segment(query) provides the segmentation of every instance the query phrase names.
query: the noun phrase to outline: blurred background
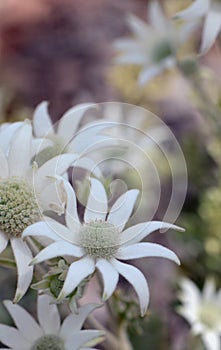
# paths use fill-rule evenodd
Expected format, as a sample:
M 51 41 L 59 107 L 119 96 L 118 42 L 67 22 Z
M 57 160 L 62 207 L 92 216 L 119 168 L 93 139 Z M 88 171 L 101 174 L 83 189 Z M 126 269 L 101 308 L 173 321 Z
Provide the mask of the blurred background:
M 151 302 L 148 317 L 128 329 L 134 349 L 145 350 L 190 350 L 187 340 L 189 336 L 189 324 L 174 311 L 178 302 L 176 297 L 177 287 L 176 281 L 182 275 L 191 278 L 201 289 L 206 276 L 214 276 L 217 286 L 221 288 L 221 249 L 220 226 L 221 206 L 220 139 L 214 138 L 214 130 L 210 123 L 209 116 L 204 113 L 199 96 L 187 79 L 175 70 L 163 73 L 145 86 L 138 86 L 137 81 L 139 67 L 131 65 L 114 65 L 113 60 L 116 54 L 113 48 L 113 41 L 122 37 L 131 35 L 126 18 L 130 12 L 146 21 L 148 1 L 144 0 L 20 0 L 1 0 L 0 5 L 0 119 L 2 123 L 30 118 L 35 107 L 43 100 L 49 101 L 49 108 L 53 121 L 57 121 L 69 107 L 82 102 L 104 102 L 117 101 L 142 107 L 156 114 L 171 130 L 180 144 L 186 162 L 188 174 L 188 186 L 183 208 L 177 223 L 186 228 L 186 233 L 169 232 L 165 235 L 160 233 L 153 234 L 149 239 L 167 245 L 176 252 L 182 263 L 181 267 L 177 267 L 172 263 L 159 259 L 147 259 L 135 262 L 146 275 L 150 285 Z M 206 56 L 200 57 L 199 62 L 202 66 L 202 81 L 209 96 L 219 112 L 221 107 L 221 80 L 220 49 L 218 41 Z M 1 299 L 12 298 L 16 276 L 13 271 L 1 267 L 0 277 L 1 291 Z M 166 15 L 171 16 L 192 1 L 165 0 L 161 2 Z M 162 218 L 162 212 L 169 193 L 170 180 L 163 174 L 161 202 L 155 216 L 156 220 Z M 200 41 L 200 27 L 194 34 L 187 46 L 187 52 L 197 53 Z M 35 313 L 35 307 L 32 303 L 34 293 L 30 292 L 21 303 Z M 0 322 L 9 320 L 1 304 Z M 136 178 L 132 177 L 127 181 L 131 187 L 136 187 Z M 148 204 L 142 212 L 144 222 Z M 122 280 L 122 288 L 128 287 Z M 141 335 L 137 335 L 137 328 L 141 331 Z

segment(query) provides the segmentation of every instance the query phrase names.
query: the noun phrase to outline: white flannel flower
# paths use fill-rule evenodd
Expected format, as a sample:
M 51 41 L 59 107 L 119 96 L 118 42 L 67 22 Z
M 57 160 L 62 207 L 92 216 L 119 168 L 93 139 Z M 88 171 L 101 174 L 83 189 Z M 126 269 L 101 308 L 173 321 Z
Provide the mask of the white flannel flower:
M 104 332 L 96 330 L 81 330 L 83 324 L 88 316 L 97 306 L 97 305 L 88 304 L 80 307 L 78 310 L 78 314 L 71 314 L 67 316 L 61 325 L 60 316 L 56 305 L 51 303 L 52 299 L 46 295 L 39 295 L 37 306 L 38 324 L 35 320 L 23 307 L 14 304 L 9 300 L 4 301 L 4 304 L 11 316 L 17 328 L 8 325 L 0 324 L 0 341 L 12 350 L 80 350 L 92 350 L 92 347 L 103 340 Z
M 21 235 L 24 229 L 28 226 L 39 220 L 43 211 L 50 208 L 50 201 L 56 202 L 56 195 L 52 191 L 51 181 L 50 176 L 63 174 L 74 160 L 72 154 L 63 155 L 59 157 L 55 157 L 38 168 L 32 164 L 33 150 L 33 140 L 31 123 L 28 120 L 20 124 L 16 123 L 3 129 L 0 133 L 0 135 L 5 134 L 0 143 L 3 149 L 0 148 L 0 249 L 0 253 L 5 250 L 9 240 L 15 258 L 18 274 L 18 280 L 16 292 L 14 300 L 16 303 L 24 295 L 28 288 L 32 279 L 33 273 L 33 268 L 27 265 L 32 257 L 31 251 L 26 243 L 22 240 Z M 7 143 L 10 138 L 10 144 Z
M 115 41 L 114 46 L 120 53 L 118 57 L 116 57 L 115 62 L 121 64 L 132 64 L 141 65 L 142 67 L 138 80 L 140 84 L 144 84 L 148 82 L 164 71 L 166 69 L 174 67 L 176 64 L 176 52 L 186 40 L 192 31 L 193 26 L 187 25 L 177 28 L 174 23 L 165 17 L 159 4 L 157 1 L 151 1 L 148 10 L 150 25 L 134 15 L 130 15 L 129 20 L 128 18 L 129 25 L 133 34 L 133 38 L 119 39 Z
M 171 250 L 158 244 L 143 242 L 139 243 L 142 239 L 152 232 L 159 229 L 167 229 L 171 228 L 181 230 L 177 226 L 167 223 L 154 221 L 141 223 L 123 230 L 133 210 L 139 191 L 135 189 L 128 191 L 119 197 L 107 216 L 108 204 L 106 192 L 101 182 L 95 179 L 91 179 L 91 186 L 86 208 L 84 214 L 84 222 L 80 223 L 77 211 L 76 200 L 75 194 L 70 184 L 66 181 L 62 182 L 67 195 L 66 214 L 66 226 L 59 223 L 54 220 L 49 220 L 46 222 L 40 222 L 30 226 L 24 231 L 23 236 L 45 236 L 55 241 L 37 254 L 31 264 L 35 264 L 55 257 L 68 255 L 77 258 L 70 266 L 62 289 L 57 300 L 61 300 L 71 293 L 85 278 L 94 273 L 96 269 L 100 272 L 103 280 L 103 300 L 107 300 L 115 290 L 120 274 L 133 286 L 138 296 L 142 316 L 146 312 L 149 301 L 149 294 L 148 285 L 144 276 L 136 267 L 119 261 L 148 257 L 163 257 L 174 261 L 179 264 L 179 259 Z
M 199 52 L 205 54 L 211 48 L 215 41 L 221 29 L 221 4 L 220 0 L 195 0 L 188 8 L 176 14 L 175 18 L 181 18 L 186 20 L 191 21 L 197 20 L 204 16 L 205 18 L 203 29 L 201 46 Z
M 82 118 L 86 112 L 93 108 L 97 107 L 97 104 L 87 103 L 77 105 L 67 111 L 57 123 L 56 128 L 52 123 L 48 111 L 48 102 L 42 102 L 37 107 L 34 113 L 33 120 L 33 127 L 34 133 L 37 138 L 45 138 L 46 141 L 50 140 L 52 144 L 39 153 L 35 159 L 38 164 L 42 164 L 47 160 L 59 154 L 70 153 L 74 154 L 76 158 L 74 165 L 76 167 L 80 167 L 93 172 L 96 176 L 100 177 L 101 173 L 98 167 L 97 168 L 91 158 L 85 157 L 85 155 L 93 150 L 101 148 L 109 144 L 108 141 L 114 142 L 112 138 L 103 134 L 99 134 L 100 132 L 109 127 L 109 125 L 103 121 L 90 123 L 78 130 Z
M 214 281 L 209 279 L 206 280 L 202 293 L 200 291 L 197 287 L 191 280 L 186 278 L 182 279 L 180 284 L 181 288 L 181 292 L 179 294 L 179 298 L 183 304 L 178 308 L 178 312 L 190 323 L 191 327 L 191 331 L 196 335 L 200 334 L 205 345 L 207 350 L 220 350 L 221 344 L 220 336 L 221 334 L 221 289 L 216 292 L 215 287 Z

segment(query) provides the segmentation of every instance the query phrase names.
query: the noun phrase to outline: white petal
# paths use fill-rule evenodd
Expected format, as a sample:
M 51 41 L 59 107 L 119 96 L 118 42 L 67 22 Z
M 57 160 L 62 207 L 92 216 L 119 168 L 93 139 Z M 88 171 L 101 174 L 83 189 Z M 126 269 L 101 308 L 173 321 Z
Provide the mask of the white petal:
M 173 224 L 159 221 L 148 221 L 150 222 L 146 222 L 135 225 L 127 229 L 120 234 L 120 244 L 129 244 L 136 243 L 140 241 L 146 237 L 148 235 L 153 232 L 157 230 L 163 230 L 172 229 L 180 231 L 184 231 L 184 229 Z
M 14 304 L 9 300 L 4 300 L 4 304 L 11 316 L 15 324 L 22 335 L 22 336 L 30 342 L 33 342 L 42 336 L 43 336 L 43 333 L 40 327 L 33 317 L 22 307 L 18 305 Z
M 14 302 L 16 302 L 16 303 L 21 299 L 28 289 L 32 280 L 33 274 L 33 266 L 29 266 L 29 264 L 32 259 L 32 255 L 31 251 L 25 242 L 20 238 L 11 238 L 10 240 L 17 267 L 18 278 L 17 285 L 16 293 L 14 298 Z
M 92 174 L 97 177 L 100 178 L 102 177 L 102 175 L 101 171 L 97 165 L 92 159 L 85 157 L 83 157 L 76 160 L 73 165 L 74 167 L 78 167 L 86 170 L 90 172 L 90 176 Z
M 16 328 L 1 324 L 0 325 L 0 341 L 7 346 L 16 350 L 18 349 L 29 350 L 31 345 L 22 335 Z
M 24 237 L 31 236 L 42 236 L 47 237 L 55 241 L 61 240 L 61 232 L 59 229 L 61 225 L 63 230 L 64 225 L 58 224 L 58 226 L 55 231 L 53 225 L 49 225 L 51 221 L 46 222 L 42 221 L 43 222 L 38 222 L 34 224 L 27 227 L 24 231 L 22 236 Z
M 45 102 L 41 102 L 36 108 L 33 115 L 33 125 L 34 133 L 36 137 L 42 137 L 46 135 L 47 134 L 54 134 L 52 123 L 50 117 L 48 113 L 48 102 L 44 101 Z
M 58 130 L 57 132 L 59 136 L 65 137 L 68 143 L 70 141 L 75 134 L 77 130 L 79 123 L 86 112 L 87 111 L 92 108 L 97 107 L 97 105 L 96 104 L 88 103 L 84 103 L 73 107 L 68 110 L 62 117 L 59 122 L 58 126 Z
M 105 220 L 107 212 L 107 198 L 105 189 L 101 182 L 95 179 L 91 178 L 90 180 L 91 184 L 90 192 L 85 210 L 84 219 L 85 222 L 88 222 L 96 220 Z
M 104 338 L 105 333 L 101 331 L 95 330 L 80 330 L 82 331 L 73 332 L 69 338 L 65 341 L 65 349 L 68 350 L 77 350 L 83 348 L 81 347 L 92 341 L 96 343 L 102 341 L 100 340 Z M 97 342 L 96 339 L 96 338 L 98 338 Z
M 148 16 L 150 23 L 154 29 L 158 30 L 161 33 L 166 32 L 164 31 L 168 30 L 169 24 L 170 23 L 169 21 L 164 14 L 162 8 L 157 0 L 153 0 L 155 1 L 151 1 L 148 7 Z
M 139 193 L 139 190 L 133 189 L 135 190 L 130 190 L 125 193 L 119 197 L 112 207 L 108 216 L 107 221 L 117 226 L 120 232 L 122 231 L 130 216 L 132 212 Z
M 211 48 L 215 41 L 221 28 L 221 11 L 217 11 L 217 13 L 215 9 L 214 10 L 210 10 L 206 17 L 203 29 L 202 40 L 201 46 L 200 48 L 200 52 L 204 54 Z
M 141 65 L 145 63 L 148 58 L 149 57 L 145 57 L 140 51 L 140 49 L 137 44 L 136 46 L 138 47 L 137 50 L 138 51 L 126 52 L 124 54 L 124 52 L 118 56 L 114 58 L 114 63 L 119 64 L 128 64 Z
M 140 74 L 138 80 L 138 82 L 141 86 L 147 83 L 161 73 L 161 72 L 165 69 L 158 64 L 156 64 L 143 69 Z
M 111 262 L 118 272 L 132 285 L 136 292 L 137 293 L 140 305 L 141 317 L 142 315 L 143 317 L 146 312 L 149 302 L 149 290 L 147 282 L 143 274 L 135 267 L 131 265 L 120 262 L 115 259 L 112 259 Z
M 25 121 L 21 127 L 17 130 L 13 137 L 10 148 L 9 153 L 8 159 L 9 169 L 10 176 L 23 176 L 27 173 L 30 168 L 31 154 L 32 131 L 32 129 L 31 125 L 29 121 Z
M 54 143 L 53 141 L 47 138 L 40 138 L 36 139 L 33 139 L 32 142 L 32 158 L 36 156 L 36 154 L 40 152 L 49 147 L 53 147 Z
M 56 177 L 56 175 L 62 175 L 71 165 L 76 159 L 79 156 L 75 154 L 61 154 L 49 160 L 45 163 L 38 169 L 37 169 L 33 179 L 36 190 L 40 192 L 47 186 L 51 184 L 51 177 Z
M 149 257 L 161 257 L 166 258 L 175 262 L 180 265 L 180 262 L 178 258 L 174 252 L 167 248 L 161 245 L 153 243 L 141 242 L 143 243 L 138 243 L 134 244 L 124 247 L 119 248 L 116 254 L 116 258 L 118 259 L 127 260 L 140 258 Z
M 69 335 L 73 332 L 81 329 L 85 321 L 89 314 L 97 308 L 101 306 L 102 305 L 92 304 L 87 304 L 82 306 L 78 309 L 78 313 L 76 314 L 71 313 L 65 318 L 61 327 L 60 334 L 61 338 L 67 339 Z
M 194 20 L 202 16 L 204 16 L 209 9 L 210 4 L 210 0 L 195 0 L 189 7 L 180 12 L 176 14 L 175 18 L 182 18 L 190 21 L 193 20 Z
M 130 14 L 128 17 L 128 21 L 127 19 L 129 25 L 136 37 L 146 39 L 147 41 L 147 37 L 151 35 L 152 33 L 151 27 L 147 25 L 147 23 L 142 20 L 138 17 L 134 15 Z
M 208 278 L 207 278 L 204 285 L 202 295 L 203 295 L 203 299 L 208 300 L 208 301 L 214 298 L 216 293 L 216 290 L 215 283 L 214 279 Z
M 0 231 L 0 253 L 2 253 L 5 249 L 7 246 L 8 242 L 8 238 L 6 234 L 4 232 Z
M 181 290 L 181 291 L 179 295 L 181 297 L 179 297 L 182 302 L 186 304 L 187 303 L 189 304 L 191 301 L 191 305 L 196 305 L 197 307 L 201 301 L 201 297 L 200 292 L 196 285 L 190 280 L 186 278 L 182 278 L 180 282 Z
M 0 149 L 0 165 L 1 163 L 0 172 L 0 178 L 8 178 L 9 174 L 8 161 L 2 149 Z
M 68 271 L 63 287 L 57 299 L 60 300 L 61 298 L 61 300 L 72 292 L 79 284 L 83 279 L 87 277 L 94 272 L 95 268 L 94 260 L 87 256 L 71 264 Z
M 206 347 L 206 349 L 211 350 L 220 350 L 220 338 L 219 334 L 214 331 L 206 332 L 205 331 L 202 335 L 203 342 L 205 343 Z
M 67 227 L 60 223 L 52 219 L 48 218 L 46 218 L 46 222 L 49 226 L 57 235 L 58 236 L 62 239 L 69 242 L 74 243 L 76 242 L 77 237 L 76 233 L 72 230 L 68 229 Z
M 39 295 L 38 298 L 37 307 L 37 311 L 38 319 L 42 329 L 43 330 L 45 334 L 58 334 L 60 329 L 60 316 L 56 305 L 51 303 L 53 300 L 50 296 L 46 295 Z
M 65 219 L 67 225 L 70 230 L 77 233 L 81 225 L 79 219 L 77 209 L 77 202 L 75 192 L 73 188 L 69 182 L 64 180 L 63 179 L 62 183 L 64 187 L 64 190 L 66 194 L 67 198 L 66 202 Z
M 23 123 L 21 122 L 16 122 L 12 123 L 3 128 L 0 129 L 0 148 L 1 148 L 3 152 L 7 153 L 10 143 L 14 135 L 14 134 L 17 130 L 17 129 L 21 127 Z
M 66 255 L 71 256 L 77 257 L 79 258 L 83 256 L 84 252 L 81 248 L 68 242 L 62 241 L 58 241 L 51 244 L 39 252 L 32 261 L 32 264 L 36 264 L 41 262 L 47 260 L 57 257 Z
M 99 259 L 96 264 L 96 266 L 100 272 L 102 276 L 104 288 L 103 286 L 103 294 L 102 299 L 105 301 L 111 296 L 116 288 L 118 282 L 119 276 L 119 274 L 112 264 L 110 264 L 107 260 L 103 259 Z

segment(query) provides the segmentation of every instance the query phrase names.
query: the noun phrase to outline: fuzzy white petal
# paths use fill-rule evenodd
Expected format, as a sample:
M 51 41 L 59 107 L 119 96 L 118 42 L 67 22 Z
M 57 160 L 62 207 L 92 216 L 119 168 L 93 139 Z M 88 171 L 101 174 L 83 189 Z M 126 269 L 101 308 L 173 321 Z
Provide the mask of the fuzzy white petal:
M 7 151 L 13 136 L 14 136 L 14 134 L 17 130 L 17 129 L 21 127 L 23 123 L 21 122 L 16 122 L 8 125 L 2 129 L 0 131 L 0 147 L 2 150 L 2 151 L 6 153 Z
M 1 163 L 0 172 L 0 178 L 8 178 L 9 174 L 8 161 L 2 149 L 0 147 L 0 165 Z
M 57 257 L 66 255 L 71 256 L 77 257 L 79 258 L 83 256 L 84 252 L 81 248 L 68 242 L 62 241 L 58 241 L 51 244 L 39 252 L 32 261 L 32 264 L 36 264 L 41 262 L 47 260 Z
M 191 305 L 199 305 L 201 299 L 200 292 L 196 285 L 190 280 L 186 278 L 182 278 L 180 285 L 182 289 L 180 294 L 180 298 L 183 303 L 188 303 L 188 305 L 191 301 Z
M 142 258 L 147 257 L 159 257 L 166 258 L 175 262 L 180 265 L 180 262 L 178 258 L 174 252 L 167 248 L 161 245 L 153 243 L 141 242 L 143 243 L 138 243 L 124 247 L 119 248 L 117 254 L 116 252 L 116 257 L 117 259 L 126 260 Z
M 82 348 L 82 346 L 86 345 L 92 341 L 94 342 L 95 340 L 95 345 L 97 343 L 96 338 L 98 338 L 98 343 L 104 336 L 104 332 L 96 330 L 80 330 L 82 331 L 73 332 L 73 333 L 65 342 L 65 349 L 68 350 L 77 350 L 81 348 Z
M 103 288 L 103 294 L 102 298 L 103 300 L 107 300 L 113 293 L 116 288 L 119 278 L 119 274 L 115 268 L 114 269 L 113 265 L 106 260 L 104 259 L 100 259 L 96 262 L 96 266 L 100 272 L 101 273 L 104 287 Z
M 61 240 L 60 232 L 59 230 L 60 226 L 64 227 L 66 229 L 64 225 L 59 224 L 59 227 L 56 228 L 56 230 L 50 225 L 50 221 L 46 222 L 42 221 L 43 222 L 38 222 L 34 224 L 27 227 L 24 231 L 22 236 L 24 237 L 31 236 L 40 236 L 47 237 L 50 239 L 55 240 L 53 241 Z
M 147 25 L 147 23 L 142 20 L 138 17 L 134 15 L 130 14 L 128 17 L 128 23 L 129 25 L 136 37 L 140 38 L 147 39 L 147 37 L 151 35 L 151 27 Z
M 107 212 L 107 198 L 105 189 L 101 182 L 96 179 L 91 178 L 90 180 L 91 184 L 90 192 L 85 210 L 84 216 L 84 220 L 85 222 L 89 222 L 93 220 L 105 220 Z
M 28 171 L 30 167 L 31 153 L 32 130 L 31 123 L 28 121 L 24 123 L 15 133 L 11 143 L 8 159 L 9 169 L 10 176 L 25 176 L 25 175 Z
M 22 307 L 18 305 L 14 304 L 9 300 L 4 300 L 4 304 L 11 316 L 15 324 L 22 335 L 22 336 L 30 342 L 33 342 L 42 336 L 43 336 L 43 333 L 40 327 L 33 317 Z
M 120 243 L 126 245 L 139 242 L 151 233 L 157 230 L 163 230 L 172 229 L 180 231 L 184 231 L 184 229 L 173 224 L 159 221 L 148 221 L 150 222 L 146 222 L 135 225 L 127 229 L 120 234 Z
M 164 68 L 162 67 L 158 64 L 150 66 L 147 66 L 149 67 L 143 69 L 140 74 L 138 80 L 139 85 L 141 85 L 141 86 L 147 83 L 158 75 L 162 72 Z
M 49 134 L 54 134 L 52 123 L 50 117 L 48 113 L 48 102 L 44 101 L 40 103 L 36 108 L 33 115 L 33 126 L 34 132 L 36 137 L 42 137 L 46 135 L 49 136 Z
M 6 234 L 4 232 L 0 231 L 0 253 L 2 253 L 5 249 L 7 246 L 8 242 L 8 238 Z
M 132 212 L 139 193 L 139 190 L 133 189 L 135 190 L 130 190 L 125 193 L 117 199 L 117 200 L 112 207 L 108 216 L 108 217 L 107 221 L 117 226 L 119 231 L 121 232 L 122 231 L 130 216 Z
M 155 1 L 151 1 L 149 6 L 148 9 L 148 15 L 151 26 L 160 32 L 161 33 L 165 32 L 168 28 L 169 22 L 167 18 L 165 16 L 163 12 L 162 8 L 157 0 L 153 0 Z
M 101 306 L 100 305 L 94 304 L 87 304 L 80 307 L 79 307 L 77 315 L 72 313 L 70 314 L 64 319 L 60 332 L 60 336 L 64 338 L 65 340 L 73 332 L 80 330 L 89 314 L 97 308 Z
M 203 342 L 205 343 L 207 350 L 220 350 L 220 335 L 218 333 L 211 331 L 207 331 L 209 332 L 204 332 L 203 336 L 202 334 Z
M 0 325 L 0 341 L 7 346 L 11 348 L 18 349 L 29 350 L 31 345 L 22 335 L 16 328 L 1 324 Z
M 14 298 L 14 302 L 18 302 L 21 299 L 28 289 L 32 280 L 33 274 L 33 267 L 28 265 L 32 259 L 32 253 L 27 244 L 20 238 L 11 238 L 10 240 L 13 253 L 16 263 L 18 276 L 16 293 Z
M 149 290 L 147 282 L 143 274 L 135 267 L 131 265 L 120 262 L 115 259 L 112 259 L 111 262 L 118 272 L 132 285 L 136 292 L 138 296 L 140 307 L 141 314 L 143 317 L 146 312 L 149 302 Z
M 87 277 L 94 272 L 95 268 L 94 260 L 87 256 L 71 264 L 68 271 L 63 287 L 58 297 L 58 300 L 62 299 L 71 293 L 79 284 L 83 279 Z
M 202 16 L 204 16 L 209 9 L 210 4 L 210 0 L 195 0 L 189 7 L 178 13 L 177 13 L 175 17 L 178 18 L 182 18 L 190 21 L 193 20 L 194 20 Z
M 84 103 L 73 107 L 68 110 L 62 117 L 59 122 L 58 126 L 58 130 L 57 132 L 59 136 L 64 136 L 67 141 L 68 142 L 75 134 L 77 130 L 79 123 L 86 112 L 87 111 L 92 108 L 96 107 L 96 104 L 88 103 Z
M 211 300 L 211 299 L 215 298 L 216 290 L 215 285 L 215 281 L 212 279 L 207 278 L 204 285 L 203 289 L 202 294 L 204 300 Z
M 39 323 L 41 327 L 45 334 L 53 334 L 57 335 L 59 333 L 60 327 L 60 316 L 56 305 L 51 303 L 53 300 L 50 296 L 46 295 L 39 295 L 38 298 L 37 308 L 37 312 Z
M 215 41 L 221 28 L 221 11 L 217 11 L 214 9 L 215 10 L 210 10 L 206 17 L 203 29 L 202 40 L 200 51 L 200 52 L 204 54 L 211 48 Z

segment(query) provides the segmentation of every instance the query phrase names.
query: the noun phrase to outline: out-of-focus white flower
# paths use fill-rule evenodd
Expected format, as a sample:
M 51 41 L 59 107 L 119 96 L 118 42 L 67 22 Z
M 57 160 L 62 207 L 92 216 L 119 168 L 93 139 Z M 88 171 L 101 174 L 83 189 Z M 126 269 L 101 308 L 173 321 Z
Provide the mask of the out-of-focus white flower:
M 24 231 L 23 236 L 45 236 L 54 240 L 55 242 L 46 247 L 36 256 L 32 262 L 34 264 L 59 256 L 72 256 L 77 259 L 70 266 L 62 289 L 57 300 L 61 300 L 74 291 L 81 281 L 93 273 L 97 269 L 101 274 L 103 281 L 103 300 L 107 300 L 115 290 L 120 274 L 133 286 L 138 296 L 141 310 L 141 316 L 145 314 L 149 301 L 149 292 L 146 280 L 140 270 L 133 266 L 119 261 L 148 257 L 163 257 L 174 261 L 179 264 L 179 259 L 171 250 L 158 244 L 143 242 L 139 242 L 145 237 L 152 232 L 159 229 L 171 229 L 183 230 L 176 226 L 168 223 L 154 221 L 141 223 L 123 230 L 133 210 L 139 191 L 135 189 L 128 191 L 118 198 L 107 215 L 108 207 L 106 192 L 101 182 L 95 179 L 91 179 L 91 187 L 84 215 L 84 222 L 80 223 L 77 211 L 76 200 L 75 194 L 70 184 L 66 181 L 62 182 L 67 195 L 66 214 L 66 226 L 62 225 L 54 220 L 50 220 L 34 224 L 30 226 Z
M 0 341 L 12 350 L 80 350 L 92 350 L 94 345 L 95 345 L 102 341 L 105 333 L 97 330 L 81 330 L 83 324 L 88 316 L 98 305 L 87 304 L 78 309 L 78 314 L 71 314 L 67 316 L 61 325 L 60 316 L 56 305 L 51 303 L 52 299 L 46 295 L 42 295 L 38 297 L 37 310 L 39 324 L 23 307 L 14 304 L 9 300 L 4 301 L 4 304 L 11 316 L 17 328 L 9 326 L 0 323 Z
M 180 18 L 184 19 L 188 21 L 197 20 L 204 16 L 205 16 L 204 26 L 203 27 L 202 40 L 200 49 L 200 53 L 204 54 L 211 48 L 215 41 L 221 29 L 221 4 L 219 0 L 195 0 L 188 8 L 176 14 L 175 18 Z
M 132 15 L 128 18 L 129 25 L 133 34 L 133 38 L 120 39 L 115 41 L 114 46 L 120 53 L 118 57 L 116 57 L 115 62 L 122 64 L 132 64 L 141 65 L 142 69 L 139 76 L 139 83 L 144 84 L 148 82 L 166 69 L 174 67 L 176 64 L 176 52 L 187 39 L 193 30 L 193 26 L 188 24 L 177 28 L 174 23 L 165 17 L 159 4 L 157 1 L 151 1 L 148 10 L 148 16 L 150 25 L 146 23 L 136 16 Z
M 47 160 L 57 155 L 67 153 L 72 153 L 76 155 L 76 160 L 74 166 L 80 167 L 93 172 L 96 176 L 100 177 L 101 173 L 98 167 L 97 168 L 91 158 L 85 157 L 86 154 L 96 149 L 102 148 L 108 145 L 112 142 L 114 143 L 113 138 L 100 133 L 110 126 L 104 121 L 90 123 L 79 129 L 79 125 L 83 116 L 84 116 L 87 111 L 96 107 L 96 104 L 88 103 L 80 104 L 68 110 L 61 118 L 58 122 L 55 130 L 48 113 L 48 102 L 42 102 L 37 107 L 34 113 L 33 120 L 33 125 L 34 133 L 37 138 L 43 138 L 52 142 L 52 145 L 46 148 L 38 154 L 35 160 L 38 164 L 42 164 Z
M 3 151 L 0 147 L 0 192 L 0 253 L 6 249 L 9 240 L 11 245 L 16 262 L 18 274 L 18 282 L 14 301 L 18 302 L 27 290 L 32 279 L 33 272 L 33 268 L 27 265 L 32 257 L 32 254 L 27 244 L 22 240 L 21 235 L 24 229 L 28 226 L 39 220 L 43 211 L 49 209 L 51 202 L 57 202 L 57 195 L 52 190 L 51 181 L 50 177 L 63 174 L 73 162 L 75 158 L 72 154 L 67 154 L 51 159 L 38 168 L 32 162 L 32 158 L 33 154 L 32 149 L 33 144 L 32 127 L 30 121 L 26 121 L 18 125 L 16 123 L 3 129 L 0 134 L 4 134 L 4 138 L 0 141 Z M 7 144 L 10 138 L 10 145 Z
M 205 345 L 207 350 L 220 350 L 221 344 L 220 338 L 221 332 L 221 290 L 216 292 L 215 288 L 215 284 L 213 280 L 209 279 L 206 280 L 202 293 L 200 291 L 197 287 L 191 280 L 186 278 L 182 279 L 180 284 L 181 288 L 179 295 L 179 299 L 180 299 L 183 305 L 178 308 L 178 312 L 191 324 L 191 331 L 196 335 L 200 334 Z

